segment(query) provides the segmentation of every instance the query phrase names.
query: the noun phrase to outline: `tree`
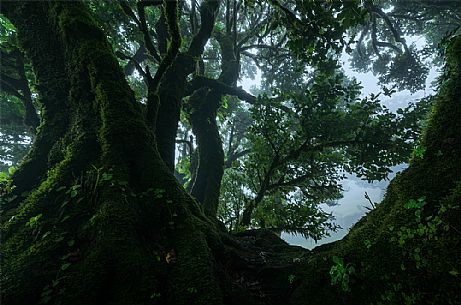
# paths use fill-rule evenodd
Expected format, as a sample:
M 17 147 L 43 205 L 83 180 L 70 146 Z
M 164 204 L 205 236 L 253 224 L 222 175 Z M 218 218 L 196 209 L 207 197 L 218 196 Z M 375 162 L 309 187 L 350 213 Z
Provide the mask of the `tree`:
M 172 171 L 175 166 L 175 142 L 187 143 L 192 154 L 182 154 L 180 161 L 182 174 L 188 176 L 188 188 L 193 196 L 201 202 L 209 216 L 215 217 L 220 205 L 221 181 L 230 159 L 242 164 L 248 161 L 248 153 L 259 154 L 257 146 L 251 145 L 252 129 L 240 129 L 238 138 L 229 134 L 230 145 L 224 148 L 220 136 L 227 137 L 227 130 L 218 126 L 225 126 L 236 110 L 242 115 L 258 103 L 257 98 L 235 87 L 238 77 L 255 72 L 249 61 L 254 61 L 261 70 L 265 85 L 264 90 L 269 96 L 276 94 L 277 103 L 289 105 L 303 104 L 302 98 L 315 86 L 315 74 L 325 77 L 337 69 L 335 62 L 345 41 L 341 33 L 361 20 L 360 8 L 354 2 L 338 3 L 327 5 L 317 3 L 307 6 L 293 3 L 285 6 L 276 1 L 269 5 L 264 2 L 257 2 L 243 6 L 237 2 L 227 1 L 222 13 L 209 15 L 218 8 L 216 3 L 203 2 L 200 9 L 196 9 L 197 2 L 182 3 L 180 9 L 186 19 L 179 19 L 183 34 L 176 37 L 175 42 L 181 36 L 183 47 L 178 49 L 179 54 L 167 70 L 163 81 L 160 77 L 152 77 L 150 71 L 164 70 L 174 54 L 167 55 L 167 36 L 164 13 L 159 8 L 160 2 L 131 2 L 121 1 L 115 6 L 104 0 L 89 3 L 112 44 L 134 91 L 136 99 L 146 103 L 148 124 L 156 131 L 161 155 Z M 246 166 L 245 176 L 251 177 L 245 187 L 251 189 L 253 194 L 247 194 L 237 227 L 267 226 L 256 219 L 255 208 L 263 198 L 271 209 L 272 194 L 262 184 L 260 190 L 247 186 L 255 177 Z M 391 146 L 398 147 L 399 154 L 392 154 L 395 158 L 387 161 L 387 166 L 405 159 L 411 145 L 405 142 L 405 137 L 414 136 L 407 133 L 400 139 L 405 145 L 399 145 L 399 141 L 387 141 L 394 136 L 390 129 L 396 127 L 396 123 L 388 122 L 387 139 L 378 138 L 387 143 L 386 150 L 396 150 Z M 340 193 L 339 174 L 334 181 L 330 181 L 330 190 L 309 204 L 303 196 L 305 215 L 316 214 L 319 203 L 336 199 Z M 315 226 L 311 219 L 302 225 L 302 217 L 296 221 L 297 232 L 309 235 Z M 324 16 L 306 30 L 302 26 L 310 16 L 315 14 Z M 311 179 L 310 190 L 314 188 L 313 178 L 322 179 L 318 170 L 315 175 L 305 175 L 301 182 Z M 279 87 L 290 92 L 298 92 L 297 97 L 274 93 Z M 183 139 L 177 139 L 178 120 L 182 117 L 180 126 L 185 127 Z M 344 139 L 337 144 L 343 147 L 358 145 L 350 139 Z M 289 212 L 290 208 L 299 204 L 294 198 L 281 207 Z M 333 162 L 324 168 L 332 173 L 341 164 Z M 345 111 L 346 119 L 351 119 L 350 124 L 360 128 L 354 122 L 354 114 Z M 343 77 L 332 75 L 329 82 L 346 82 Z M 279 218 L 277 228 L 288 228 L 288 219 L 281 222 Z M 298 141 L 310 141 L 309 136 L 298 133 Z M 249 125 L 254 125 L 264 117 L 255 115 Z M 399 125 L 402 130 L 408 127 L 417 132 L 417 123 L 410 126 Z M 336 111 L 333 97 L 327 111 Z M 307 63 L 320 71 L 314 73 L 305 67 Z M 306 160 L 303 154 L 297 154 L 296 161 Z M 311 124 L 315 130 L 321 123 L 315 120 Z M 306 195 L 308 183 L 304 183 L 301 191 Z M 265 139 L 266 143 L 261 149 L 269 146 L 270 139 Z M 300 11 L 300 19 L 291 11 Z M 347 103 L 357 103 L 352 96 Z M 242 105 L 239 99 L 245 101 L 249 106 Z M 304 161 L 305 168 L 309 167 L 309 161 Z M 185 164 L 190 164 L 190 169 L 186 170 Z M 293 143 L 293 150 L 300 149 Z M 383 163 L 378 170 L 385 170 Z M 207 41 L 211 44 L 211 48 L 206 47 Z M 356 162 L 370 162 L 363 159 Z M 272 171 L 267 179 L 272 179 Z M 140 77 L 133 75 L 135 70 Z M 160 63 L 164 56 L 164 65 Z M 300 179 L 292 173 L 293 178 Z M 389 114 L 386 119 L 392 120 Z
M 139 287 L 144 293 L 120 289 L 117 303 L 136 303 L 149 298 L 153 292 L 160 289 L 159 274 L 167 271 L 155 257 L 161 253 L 153 239 L 147 249 L 141 239 L 156 235 L 152 220 L 158 218 L 158 228 L 164 228 L 171 232 L 163 236 L 166 247 L 174 249 L 178 253 L 174 264 L 190 271 L 190 278 L 179 272 L 175 281 L 173 274 L 183 268 L 174 269 L 169 286 L 169 303 L 186 304 L 188 295 L 175 295 L 174 290 L 186 291 L 192 281 L 198 291 L 211 287 L 211 292 L 199 297 L 202 303 L 219 303 L 219 290 L 211 267 L 212 263 L 203 233 L 198 232 L 196 226 L 207 223 L 200 214 L 193 216 L 190 209 L 198 211 L 196 204 L 177 188 L 179 187 L 162 162 L 155 147 L 154 137 L 144 122 L 139 105 L 133 103 L 133 96 L 101 31 L 96 26 L 82 3 L 56 3 L 26 2 L 20 4 L 9 2 L 2 5 L 2 11 L 16 25 L 22 43 L 34 66 L 43 109 L 43 121 L 32 152 L 12 179 L 16 184 L 27 174 L 29 181 L 20 184 L 22 196 L 26 197 L 15 219 L 7 223 L 2 236 L 6 258 L 2 263 L 12 267 L 9 272 L 24 276 L 22 280 L 6 277 L 3 286 L 5 302 L 18 304 L 37 299 L 43 291 L 43 282 L 50 282 L 54 277 L 64 287 L 83 284 L 74 295 L 69 289 L 57 297 L 64 303 L 82 302 L 88 304 L 98 302 L 97 291 L 105 290 L 111 278 L 127 279 L 128 274 L 132 275 L 133 284 Z M 69 249 L 81 252 L 72 256 L 81 267 L 68 269 L 69 276 L 59 278 L 59 270 L 66 271 L 69 263 L 52 266 L 44 263 L 40 257 L 54 257 L 58 260 Z M 19 256 L 7 254 L 17 246 L 25 250 L 30 242 L 38 242 L 36 250 Z M 122 195 L 130 189 L 137 193 L 157 193 L 156 199 L 136 199 Z M 176 2 L 166 2 L 168 17 L 175 21 Z M 149 217 L 142 237 L 135 233 L 144 225 L 135 218 Z M 50 204 L 66 197 L 70 201 L 68 206 Z M 17 297 L 15 290 L 16 284 L 28 291 Z M 141 275 L 147 266 L 151 266 L 150 280 Z M 113 269 L 109 265 L 121 259 L 126 262 Z M 18 228 L 24 238 L 16 243 Z M 89 291 L 88 295 L 82 300 L 82 291 Z M 160 209 L 155 208 L 155 202 L 164 206 Z M 69 118 L 58 113 L 73 114 Z M 129 244 L 120 244 L 119 240 L 126 240 Z M 122 118 L 124 122 L 117 123 L 117 117 Z M 31 176 L 31 167 L 37 172 Z M 89 272 L 77 272 L 80 268 Z M 52 160 L 50 165 L 44 157 Z M 62 262 L 72 260 L 70 256 Z
M 382 0 L 384 1 L 367 1 L 365 6 L 367 13 L 366 22 L 351 31 L 358 37 L 357 44 L 354 50 L 351 49 L 353 66 L 359 71 L 371 71 L 378 76 L 383 85 L 391 84 L 400 90 L 407 89 L 413 92 L 425 88 L 426 79 L 431 65 L 440 63 L 440 55 L 437 50 L 444 36 L 459 29 L 460 9 L 455 1 L 440 1 L 436 0 L 420 1 Z M 415 42 L 408 42 L 408 36 L 421 36 L 427 41 L 423 48 Z
M 155 74 L 151 75 L 150 68 L 141 68 L 148 91 L 145 104 L 138 103 L 103 32 L 97 25 L 86 5 L 79 2 L 2 2 L 2 13 L 16 26 L 19 41 L 34 68 L 42 119 L 33 147 L 3 192 L 2 239 L 2 299 L 9 304 L 49 303 L 60 304 L 233 304 L 249 304 L 266 301 L 278 303 L 294 291 L 288 287 L 295 279 L 271 287 L 307 253 L 301 249 L 289 247 L 268 231 L 249 232 L 238 237 L 229 236 L 215 221 L 216 206 L 202 201 L 203 207 L 183 190 L 173 175 L 172 157 L 179 115 L 179 103 L 184 93 L 197 84 L 204 84 L 190 94 L 190 117 L 197 137 L 202 137 L 201 129 L 216 128 L 216 108 L 203 107 L 204 98 L 217 103 L 225 91 L 257 104 L 252 96 L 233 86 L 235 79 L 222 72 L 218 80 L 198 76 L 188 84 L 188 77 L 200 63 L 193 55 L 202 53 L 211 30 L 218 7 L 218 1 L 202 1 L 200 27 L 184 51 L 181 46 L 178 23 L 178 1 L 163 1 L 162 10 L 168 40 Z M 459 164 L 457 125 L 459 107 L 455 100 L 459 87 L 459 63 L 454 55 L 459 49 L 459 37 L 450 48 L 451 59 L 449 72 L 432 122 L 449 127 L 428 129 L 422 145 L 427 148 L 423 161 L 415 161 L 413 168 L 431 169 L 435 160 L 444 164 Z M 265 102 L 275 104 L 272 109 L 260 104 L 254 105 L 272 117 L 283 116 L 282 124 L 302 119 L 297 112 L 312 110 L 311 100 L 305 99 L 306 105 L 286 115 L 287 105 L 270 96 Z M 454 203 L 459 193 L 449 194 L 460 172 L 444 166 L 437 178 L 449 173 L 449 183 L 440 183 L 428 199 L 431 203 L 446 196 Z M 298 39 L 299 19 L 276 1 L 271 2 L 288 20 L 290 39 Z M 376 122 L 389 121 L 387 112 L 364 109 L 365 118 L 372 113 Z M 148 5 L 159 5 L 158 1 L 140 1 L 137 19 L 143 28 L 142 13 Z M 349 106 L 346 99 L 332 100 L 340 119 L 343 110 Z M 450 243 L 457 241 L 454 230 L 439 236 Z M 206 182 L 204 195 L 212 197 L 217 186 Z M 264 137 L 267 121 L 256 127 L 255 137 Z M 234 70 L 233 59 L 223 58 L 221 66 Z M 220 141 L 215 132 L 211 145 L 201 145 L 202 152 Z M 315 141 L 308 144 L 330 146 L 336 132 L 324 143 Z M 253 279 L 259 280 L 256 293 L 251 294 Z M 340 12 L 347 12 L 348 6 L 333 4 Z M 335 252 L 354 244 L 345 241 Z M 378 108 L 375 102 L 364 101 L 363 105 Z M 317 84 L 328 83 L 329 78 L 322 76 Z M 315 48 L 322 40 L 320 36 L 312 42 Z M 447 159 L 436 159 L 439 150 Z M 274 151 L 282 151 L 283 145 L 274 146 Z M 377 131 L 371 125 L 364 133 Z M 293 155 L 288 149 L 282 157 Z M 432 185 L 422 184 L 416 191 Z M 351 150 L 346 159 L 358 152 Z M 334 35 L 327 42 L 333 45 Z M 371 297 L 379 298 L 379 291 Z M 341 297 L 336 292 L 331 298 Z M 214 150 L 214 157 L 221 152 Z M 281 184 L 286 182 L 276 177 Z

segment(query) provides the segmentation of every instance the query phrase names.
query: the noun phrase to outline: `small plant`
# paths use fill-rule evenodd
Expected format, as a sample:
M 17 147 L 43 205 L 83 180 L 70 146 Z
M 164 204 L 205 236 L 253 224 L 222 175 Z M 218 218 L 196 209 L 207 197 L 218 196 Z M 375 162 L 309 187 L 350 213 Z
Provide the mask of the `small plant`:
M 160 298 L 161 296 L 161 294 L 157 292 L 154 292 L 150 297 L 151 299 Z
M 419 145 L 417 145 L 413 153 L 415 158 L 423 159 L 422 158 L 424 157 L 426 150 L 426 148 Z
M 294 284 L 293 283 L 296 277 L 294 276 L 296 275 L 291 274 L 288 276 L 288 280 L 290 284 Z
M 79 193 L 80 188 L 81 190 L 82 185 L 80 184 L 76 184 L 72 186 L 68 189 L 67 189 L 66 193 L 70 195 L 70 198 L 76 198 Z
M 411 199 L 406 203 L 404 205 L 405 208 L 408 209 L 414 209 L 415 211 L 416 220 L 419 222 L 420 222 L 422 209 L 426 203 L 426 197 L 424 196 L 416 200 L 412 199 Z
M 52 283 L 44 287 L 41 294 L 41 298 L 39 304 L 45 304 L 50 303 L 50 302 L 57 291 L 57 286 L 59 285 L 60 281 L 59 279 L 54 279 L 56 280 L 52 280 Z
M 195 294 L 197 293 L 197 289 L 194 287 L 189 287 L 188 289 L 187 287 L 187 292 L 191 294 Z
M 341 289 L 345 292 L 349 292 L 350 288 L 349 284 L 351 275 L 355 274 L 355 269 L 353 265 L 349 263 L 350 264 L 345 264 L 342 258 L 333 255 L 333 262 L 336 264 L 332 266 L 330 270 L 331 282 L 332 285 L 340 285 Z
M 35 228 L 37 227 L 42 216 L 42 214 L 38 214 L 37 216 L 31 217 L 27 223 L 25 225 L 26 227 Z
M 39 304 L 46 304 L 50 302 L 52 298 L 53 291 L 55 291 L 52 289 L 54 288 L 49 285 L 45 286 L 41 294 L 41 298 Z
M 0 172 L 0 182 L 7 182 L 9 179 L 9 174 L 8 174 L 4 172 Z
M 0 205 L 3 201 L 8 203 L 16 199 L 17 195 L 8 196 L 8 194 L 16 187 L 12 185 L 11 176 L 14 173 L 15 169 L 14 167 L 10 167 L 8 170 L 8 174 L 7 172 L 0 172 Z
M 368 250 L 369 249 L 370 249 L 373 243 L 369 240 L 367 239 L 365 241 L 364 239 L 364 244 Z
M 458 208 L 458 205 L 454 206 L 442 204 L 436 213 L 423 218 L 422 216 L 423 208 L 426 204 L 426 197 L 423 196 L 416 200 L 412 199 L 408 200 L 404 205 L 405 209 L 414 210 L 415 222 L 407 226 L 401 226 L 396 232 L 396 236 L 392 237 L 391 241 L 398 243 L 399 247 L 401 247 L 404 254 L 408 256 L 411 260 L 415 262 L 416 268 L 419 269 L 427 265 L 428 261 L 423 254 L 425 246 L 437 239 L 441 231 L 441 230 L 448 231 L 450 227 L 449 224 L 443 221 L 443 215 L 450 209 Z M 405 266 L 402 264 L 401 269 L 405 271 Z M 407 245 L 409 242 L 411 246 Z
M 166 190 L 164 189 L 153 189 L 153 197 L 157 199 L 162 198 L 164 197 Z
M 8 168 L 8 173 L 10 177 L 16 172 L 16 167 L 12 166 Z

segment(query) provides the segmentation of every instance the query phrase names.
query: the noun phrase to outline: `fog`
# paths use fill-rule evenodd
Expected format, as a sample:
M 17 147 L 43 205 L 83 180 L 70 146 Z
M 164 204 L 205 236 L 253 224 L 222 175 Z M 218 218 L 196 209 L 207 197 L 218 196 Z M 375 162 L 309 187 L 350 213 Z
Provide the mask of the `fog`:
M 330 212 L 336 217 L 335 223 L 342 228 L 335 232 L 331 232 L 330 236 L 324 238 L 317 242 L 311 239 L 307 239 L 300 235 L 295 235 L 283 233 L 281 237 L 290 244 L 301 246 L 308 249 L 312 249 L 316 246 L 338 240 L 344 237 L 352 226 L 369 211 L 366 207 L 372 208 L 369 202 L 364 196 L 366 192 L 373 202 L 379 203 L 383 198 L 386 188 L 390 181 L 397 173 L 405 168 L 407 164 L 402 164 L 393 168 L 387 180 L 372 183 L 368 183 L 352 175 L 347 176 L 341 183 L 344 189 L 343 198 L 339 200 L 337 205 L 330 207 L 325 205 L 324 210 Z M 405 107 L 411 102 L 416 102 L 422 98 L 429 96 L 434 93 L 434 84 L 439 72 L 436 68 L 431 69 L 426 82 L 426 88 L 412 94 L 407 90 L 394 93 L 391 97 L 384 96 L 380 96 L 381 102 L 392 111 Z M 341 58 L 343 68 L 347 76 L 356 78 L 360 82 L 363 87 L 362 92 L 362 96 L 366 96 L 372 93 L 377 94 L 381 91 L 377 78 L 371 72 L 367 73 L 358 73 L 352 70 L 349 63 L 349 57 L 345 52 Z M 261 80 L 259 72 L 254 80 L 245 78 L 239 85 L 248 91 L 254 86 L 258 86 Z

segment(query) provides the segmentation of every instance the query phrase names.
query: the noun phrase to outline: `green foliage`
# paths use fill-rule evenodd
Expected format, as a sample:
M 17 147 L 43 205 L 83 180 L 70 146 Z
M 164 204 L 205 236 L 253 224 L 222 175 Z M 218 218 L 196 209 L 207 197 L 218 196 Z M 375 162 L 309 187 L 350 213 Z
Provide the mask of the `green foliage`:
M 380 106 L 376 95 L 359 101 L 360 87 L 352 80 L 348 80 L 338 70 L 337 59 L 343 48 L 350 46 L 343 33 L 367 19 L 367 11 L 360 1 L 349 1 L 294 1 L 286 7 L 271 3 L 254 1 L 245 8 L 237 12 L 237 36 L 241 35 L 242 43 L 238 57 L 242 68 L 239 76 L 254 77 L 257 70 L 261 72 L 263 81 L 262 92 L 266 92 L 251 106 L 244 106 L 236 97 L 224 96 L 217 117 L 221 127 L 222 137 L 232 142 L 225 147 L 230 157 L 240 151 L 251 151 L 231 163 L 222 183 L 219 216 L 232 230 L 239 230 L 238 224 L 246 207 L 261 191 L 263 199 L 252 214 L 253 226 L 266 226 L 319 239 L 330 231 L 336 229 L 331 215 L 319 208 L 322 203 L 333 204 L 342 196 L 340 182 L 346 172 L 353 172 L 368 180 L 384 179 L 389 172 L 389 167 L 407 159 L 407 154 L 411 141 L 418 133 L 418 126 L 410 126 L 409 117 L 416 112 L 408 109 L 396 116 Z M 140 12 L 137 1 L 132 0 L 115 3 L 106 0 L 86 2 L 99 26 L 103 29 L 125 69 L 135 61 L 145 70 L 156 71 L 160 60 L 152 54 L 146 54 L 133 61 L 138 51 L 147 45 L 139 24 Z M 224 75 L 220 39 L 234 30 L 228 28 L 224 12 L 219 12 L 214 26 L 215 32 L 202 53 L 193 57 L 195 66 L 207 76 L 218 79 Z M 158 52 L 162 57 L 161 7 L 147 5 L 143 9 L 147 26 Z M 184 149 L 178 159 L 177 170 L 182 181 L 189 188 L 192 175 L 191 151 Z M 139 73 L 131 73 L 128 78 L 137 101 L 145 103 L 148 94 L 146 85 Z M 188 46 L 197 29 L 189 23 L 189 17 L 182 16 L 179 21 L 184 46 Z M 97 170 L 93 193 L 100 184 L 113 182 L 124 188 L 123 181 L 112 181 L 111 174 Z M 180 118 L 186 140 L 192 132 L 187 116 L 182 113 Z M 67 192 L 71 198 L 78 198 L 81 190 L 75 185 Z M 19 106 L 18 101 L 8 100 L 9 108 Z M 184 112 L 188 111 L 188 97 L 184 95 Z M 271 164 L 276 156 L 280 159 L 272 171 Z M 262 184 L 264 176 L 270 176 L 268 185 Z M 229 126 L 234 127 L 234 135 L 229 135 Z M 12 28 L 5 19 L 5 29 Z M 413 115 L 414 122 L 420 115 Z
M 320 208 L 322 204 L 335 204 L 342 192 L 340 182 L 346 172 L 354 173 L 367 180 L 378 180 L 386 178 L 391 166 L 407 160 L 415 139 L 419 135 L 420 121 L 425 109 L 417 104 L 393 113 L 381 105 L 377 95 L 359 99 L 361 87 L 353 80 L 347 79 L 338 67 L 338 57 L 344 47 L 351 49 L 344 32 L 368 20 L 370 13 L 364 1 L 292 1 L 285 7 L 273 2 L 249 1 L 247 9 L 236 12 L 238 45 L 241 49 L 235 58 L 241 61 L 242 72 L 239 76 L 254 76 L 258 68 L 262 74 L 263 84 L 260 97 L 249 105 L 244 105 L 235 97 L 224 96 L 217 116 L 228 155 L 231 160 L 222 182 L 219 216 L 231 231 L 241 230 L 239 223 L 246 208 L 258 198 L 258 203 L 252 214 L 252 227 L 269 227 L 318 239 L 335 229 L 332 216 Z M 115 3 L 106 0 L 86 2 L 119 57 L 119 63 L 125 67 L 137 60 L 130 60 L 146 43 L 139 25 L 140 12 L 137 1 L 132 0 Z M 375 70 L 388 76 L 387 82 L 396 82 L 401 76 L 408 80 L 423 77 L 426 72 L 416 50 L 410 46 L 410 52 L 375 59 L 368 55 L 370 62 L 375 61 Z M 194 65 L 200 70 L 204 64 L 204 75 L 221 80 L 224 50 L 220 50 L 219 39 L 235 30 L 227 27 L 225 16 L 221 10 L 214 25 L 215 33 L 202 54 L 193 56 Z M 161 7 L 149 6 L 144 8 L 147 25 L 161 57 Z M 128 191 L 128 182 L 113 179 L 113 174 L 94 167 L 92 190 L 94 195 L 100 186 L 112 185 Z M 178 160 L 177 169 L 183 181 L 189 182 L 192 178 L 192 150 L 196 148 L 192 139 L 191 148 L 182 152 Z M 134 73 L 128 76 L 135 97 L 143 109 L 147 94 L 147 89 L 142 78 Z M 181 139 L 188 139 L 192 131 L 185 112 L 189 111 L 188 96 L 182 96 L 184 111 L 181 115 L 182 130 Z M 189 22 L 189 15 L 179 20 L 186 47 L 197 30 Z M 4 100 L 10 110 L 6 114 L 12 120 L 21 118 L 20 102 L 8 96 Z M 149 53 L 136 62 L 145 70 L 156 71 L 160 60 Z M 85 192 L 84 183 L 77 182 L 65 190 L 69 200 L 80 199 Z M 164 189 L 151 189 L 140 196 L 164 197 Z M 11 24 L 2 19 L 3 28 L 12 32 Z M 249 152 L 233 160 L 232 156 L 245 151 Z M 383 1 L 383 7 L 390 8 L 390 3 L 394 1 Z M 391 94 L 391 90 L 385 90 L 384 94 Z
M 349 30 L 350 34 L 358 37 L 355 48 L 348 51 L 352 54 L 351 64 L 358 71 L 365 72 L 370 71 L 377 75 L 382 84 L 393 84 L 400 90 L 408 89 L 413 92 L 424 89 L 427 76 L 431 65 L 438 65 L 442 62 L 437 50 L 442 39 L 448 32 L 456 30 L 459 23 L 458 16 L 460 12 L 459 6 L 449 1 L 443 2 L 392 0 L 372 1 L 364 1 L 364 10 L 367 16 L 362 21 L 361 25 Z M 417 36 L 425 39 L 426 43 L 423 47 L 407 42 L 405 36 Z
M 42 214 L 39 214 L 35 216 L 30 218 L 28 222 L 24 225 L 32 229 L 36 228 L 39 224 L 39 222 L 42 216 Z
M 223 222 L 230 232 L 237 232 L 241 230 L 239 224 L 247 198 L 245 192 L 245 181 L 246 177 L 242 171 L 238 167 L 227 169 L 224 174 L 221 185 L 220 200 L 220 204 L 218 208 L 218 217 Z
M 296 278 L 297 277 L 293 274 L 290 274 L 288 277 L 288 282 L 291 284 L 293 284 Z
M 437 258 L 434 252 L 437 252 L 437 245 L 443 237 L 450 229 L 450 225 L 445 221 L 445 217 L 459 208 L 459 203 L 455 203 L 442 202 L 435 212 L 427 216 L 423 217 L 425 207 L 427 203 L 425 197 L 421 197 L 417 200 L 411 199 L 404 204 L 404 208 L 414 212 L 414 219 L 410 219 L 407 224 L 403 225 L 396 229 L 390 227 L 390 232 L 394 234 L 389 241 L 397 245 L 401 255 L 400 272 L 410 272 L 419 274 L 422 277 L 433 269 Z M 406 286 L 412 284 L 398 281 L 399 277 L 395 274 L 393 275 L 383 276 L 387 289 L 381 296 L 382 301 L 376 304 L 419 304 L 425 297 L 418 292 L 412 293 L 408 293 Z M 448 275 L 457 276 L 457 270 L 448 266 Z
M 345 264 L 342 258 L 333 255 L 333 262 L 335 263 L 330 269 L 331 285 L 338 285 L 342 291 L 346 292 L 350 292 L 350 277 L 355 274 L 355 267 L 351 264 Z
M 426 204 L 426 198 L 423 196 L 417 200 L 411 199 L 404 204 L 405 209 L 414 210 L 414 222 L 411 222 L 409 226 L 402 226 L 397 231 L 397 236 L 392 237 L 391 241 L 397 242 L 399 246 L 403 248 L 408 243 L 413 244 L 416 240 L 419 245 L 414 248 L 412 256 L 416 263 L 417 268 L 420 268 L 422 263 L 426 264 L 428 262 L 421 258 L 421 249 L 426 246 L 432 241 L 437 240 L 440 231 L 448 231 L 450 227 L 447 223 L 443 221 L 444 215 L 451 210 L 458 209 L 459 205 L 448 204 L 442 203 L 435 214 L 423 217 L 423 208 Z
M 13 24 L 6 18 L 2 15 L 1 17 L 0 15 L 0 24 L 1 34 L 0 36 L 2 40 L 0 40 L 0 42 L 4 42 L 8 40 L 6 40 L 6 35 L 11 35 L 16 32 L 16 30 Z
M 336 229 L 331 216 L 321 210 L 320 205 L 324 203 L 332 204 L 341 197 L 342 188 L 340 182 L 346 172 L 353 173 L 370 181 L 384 179 L 388 174 L 391 166 L 407 161 L 413 146 L 412 142 L 420 132 L 421 122 L 430 106 L 428 102 L 420 106 L 412 104 L 396 113 L 392 113 L 380 103 L 377 94 L 359 100 L 360 87 L 356 82 L 349 80 L 341 73 L 328 74 L 320 71 L 313 73 L 311 81 L 302 85 L 289 93 L 274 91 L 272 96 L 260 95 L 256 103 L 250 108 L 252 120 L 245 137 L 249 142 L 243 142 L 242 149 L 248 149 L 252 152 L 240 159 L 239 167 L 223 180 L 222 197 L 228 212 L 230 206 L 234 205 L 232 216 L 228 216 L 236 220 L 248 204 L 258 196 L 262 197 L 254 212 L 252 225 L 271 227 L 317 239 Z M 236 180 L 234 185 L 228 179 L 232 177 Z
M 14 172 L 16 170 L 15 167 L 9 167 L 7 172 L 0 171 L 0 206 L 4 203 L 8 203 L 16 199 L 17 195 L 15 194 L 11 194 L 11 192 L 15 187 L 12 183 L 11 176 Z
M 368 250 L 369 249 L 371 248 L 373 244 L 370 240 L 366 239 L 365 241 L 364 239 L 364 244 Z
M 32 134 L 30 128 L 24 124 L 25 108 L 22 99 L 27 94 L 22 86 L 22 77 L 27 77 L 30 82 L 34 77 L 31 68 L 28 63 L 24 59 L 20 50 L 17 46 L 16 29 L 5 16 L 0 16 L 0 79 L 2 79 L 2 84 L 0 87 L 0 171 L 4 171 L 11 165 L 16 166 L 26 153 L 31 143 Z M 31 81 L 29 85 L 32 92 L 34 92 L 34 85 Z
M 284 25 L 287 27 L 288 37 L 287 45 L 294 54 L 301 59 L 307 60 L 311 63 L 318 63 L 320 67 L 334 52 L 340 53 L 342 49 L 347 43 L 344 34 L 346 30 L 362 21 L 365 16 L 365 12 L 360 1 L 352 0 L 354 1 L 333 1 L 329 2 L 317 1 L 295 1 L 294 11 L 293 15 L 286 13 L 281 15 L 277 21 L 274 20 L 273 27 Z

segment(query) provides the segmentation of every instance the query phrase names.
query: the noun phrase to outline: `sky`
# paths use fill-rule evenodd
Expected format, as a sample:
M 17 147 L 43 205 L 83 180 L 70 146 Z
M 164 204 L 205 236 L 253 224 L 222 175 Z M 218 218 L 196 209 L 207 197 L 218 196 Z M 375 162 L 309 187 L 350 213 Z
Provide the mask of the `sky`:
M 364 207 L 370 207 L 370 204 L 364 196 L 366 192 L 373 202 L 380 202 L 383 198 L 387 186 L 396 173 L 404 169 L 407 165 L 403 164 L 392 168 L 393 171 L 388 180 L 372 183 L 368 183 L 352 175 L 350 175 L 341 183 L 344 189 L 343 198 L 338 201 L 338 205 L 331 207 L 325 206 L 325 211 L 330 212 L 335 216 L 336 222 L 341 228 L 336 232 L 332 232 L 330 236 L 322 239 L 316 243 L 311 239 L 306 239 L 300 235 L 295 235 L 283 233 L 281 237 L 290 244 L 301 246 L 308 249 L 312 249 L 316 246 L 338 240 L 344 237 L 352 226 L 361 218 L 365 215 L 368 210 Z M 435 68 L 430 71 L 426 84 L 426 88 L 411 94 L 408 90 L 397 92 L 390 97 L 380 96 L 381 102 L 393 111 L 407 106 L 409 102 L 414 102 L 433 93 L 432 84 L 439 73 Z M 352 70 L 349 63 L 349 56 L 344 52 L 341 59 L 346 75 L 356 78 L 363 85 L 362 96 L 368 95 L 371 93 L 378 94 L 381 90 L 378 84 L 378 80 L 371 72 L 367 73 L 359 73 Z M 247 79 L 243 79 L 239 86 L 248 91 L 253 86 L 259 86 L 261 79 L 260 74 L 257 74 L 255 80 Z

